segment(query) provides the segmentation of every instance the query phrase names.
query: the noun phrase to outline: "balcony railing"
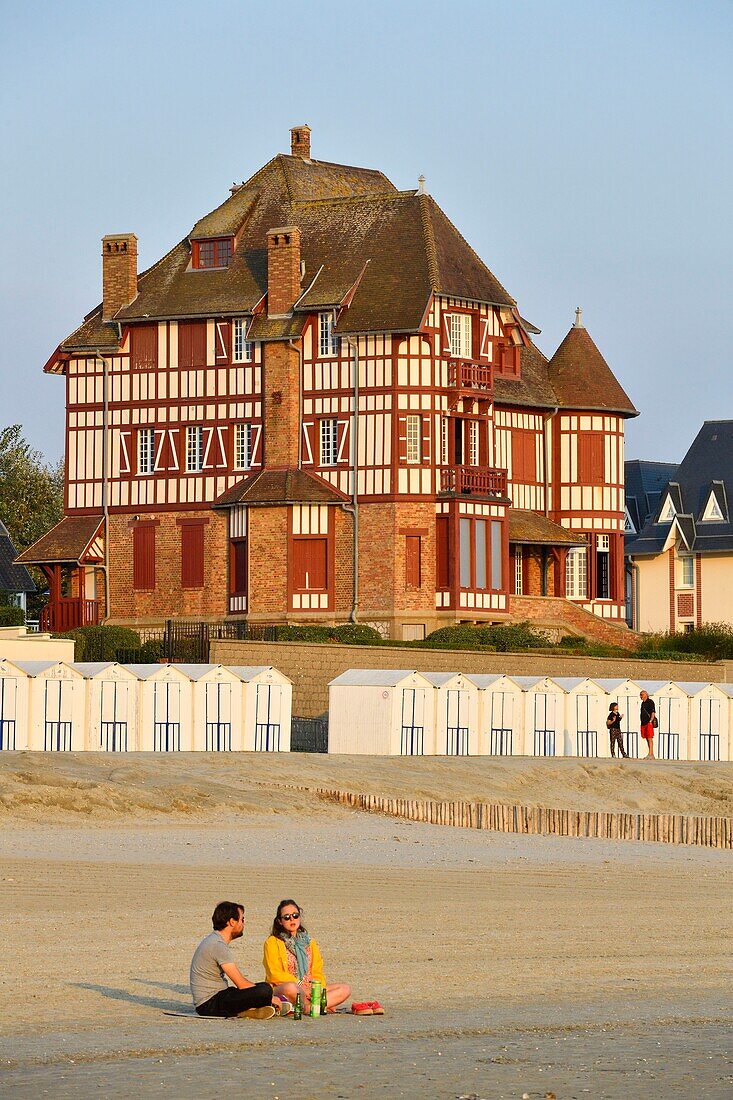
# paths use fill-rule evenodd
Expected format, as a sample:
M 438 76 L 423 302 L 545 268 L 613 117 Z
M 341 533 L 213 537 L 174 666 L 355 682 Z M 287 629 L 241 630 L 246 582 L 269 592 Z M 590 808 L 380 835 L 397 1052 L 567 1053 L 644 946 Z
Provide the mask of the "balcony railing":
M 448 364 L 448 384 L 449 388 L 461 391 L 472 392 L 482 396 L 490 396 L 493 391 L 493 370 L 491 365 L 480 365 L 468 362 L 455 361 Z
M 62 632 L 84 626 L 99 624 L 99 601 L 80 598 L 61 598 L 53 602 L 49 602 L 42 610 L 40 617 L 40 627 L 41 631 Z
M 451 493 L 495 497 L 505 497 L 507 492 L 507 471 L 483 466 L 457 466 L 441 468 L 441 491 Z

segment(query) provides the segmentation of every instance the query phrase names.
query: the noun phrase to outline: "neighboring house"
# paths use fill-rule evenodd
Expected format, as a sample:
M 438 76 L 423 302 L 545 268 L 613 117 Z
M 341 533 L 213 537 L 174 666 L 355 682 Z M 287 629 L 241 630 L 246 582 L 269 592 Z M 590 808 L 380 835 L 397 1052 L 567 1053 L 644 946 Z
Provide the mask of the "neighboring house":
M 671 475 L 661 487 L 656 505 L 635 534 L 628 534 L 626 551 L 632 574 L 632 626 L 641 631 L 686 631 L 707 622 L 733 622 L 733 523 L 729 508 L 733 491 L 733 421 L 706 421 L 680 465 L 671 469 Z
M 131 233 L 103 238 L 103 301 L 55 351 L 44 369 L 66 377 L 66 507 L 63 521 L 21 557 L 45 568 L 51 588 L 46 624 L 110 620 L 142 623 L 174 616 L 246 618 L 252 622 L 367 622 L 394 638 L 414 638 L 455 621 L 498 621 L 512 617 L 512 595 L 562 597 L 612 622 L 623 623 L 624 420 L 637 413 L 577 316 L 575 323 L 549 362 L 532 342 L 534 327 L 424 189 L 399 191 L 381 172 L 311 160 L 309 129 L 291 130 L 291 154 L 275 156 L 146 272 L 137 274 L 137 240 Z
M 625 546 L 629 546 L 643 529 L 651 515 L 656 512 L 659 505 L 661 494 L 669 481 L 673 479 L 679 464 L 635 459 L 625 461 L 625 501 L 626 505 L 625 528 Z M 629 627 L 633 628 L 633 609 L 634 573 L 627 557 L 626 575 L 626 620 Z
M 4 603 L 19 607 L 25 612 L 27 594 L 35 592 L 36 587 L 30 574 L 25 566 L 16 562 L 17 552 L 12 542 L 8 530 L 0 520 L 0 603 Z

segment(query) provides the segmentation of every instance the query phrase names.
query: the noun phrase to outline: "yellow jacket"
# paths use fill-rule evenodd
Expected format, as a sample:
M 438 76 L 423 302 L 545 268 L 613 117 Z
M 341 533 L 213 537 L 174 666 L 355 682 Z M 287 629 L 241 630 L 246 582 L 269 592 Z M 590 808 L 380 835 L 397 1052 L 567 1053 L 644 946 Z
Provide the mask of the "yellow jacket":
M 297 981 L 297 975 L 290 969 L 289 964 L 293 957 L 288 955 L 284 942 L 278 937 L 272 935 L 264 942 L 263 959 L 266 979 L 272 986 Z M 323 987 L 326 983 L 321 952 L 316 941 L 312 938 L 308 947 L 309 965 L 308 977 L 312 980 L 320 981 Z

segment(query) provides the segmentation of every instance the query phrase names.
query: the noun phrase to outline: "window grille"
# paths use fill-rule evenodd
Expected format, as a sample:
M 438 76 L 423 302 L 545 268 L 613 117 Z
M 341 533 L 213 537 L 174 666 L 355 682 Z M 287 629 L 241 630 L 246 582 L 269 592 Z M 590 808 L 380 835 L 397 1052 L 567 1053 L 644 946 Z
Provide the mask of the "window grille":
M 694 587 L 694 558 L 690 555 L 684 555 L 681 557 L 682 567 L 682 587 Z
M 480 459 L 480 426 L 478 421 L 469 421 L 469 464 L 475 467 L 479 465 Z
M 422 458 L 421 451 L 421 417 L 418 415 L 411 415 L 406 417 L 406 461 L 410 464 L 419 464 Z
M 443 417 L 441 423 L 441 465 L 447 465 L 449 460 L 449 450 L 448 446 L 449 434 L 449 421 L 447 417 Z
M 138 474 L 148 474 L 153 473 L 154 469 L 155 451 L 155 430 L 152 428 L 141 428 L 138 432 Z
M 472 355 L 471 341 L 472 321 L 470 314 L 457 313 L 450 315 L 449 332 L 450 353 L 457 358 L 464 359 L 471 359 Z
M 16 724 L 14 719 L 0 719 L 0 750 L 15 750 L 16 744 Z
M 253 432 L 251 423 L 239 423 L 234 426 L 235 430 L 234 449 L 235 468 L 239 470 L 249 470 L 252 463 L 252 448 Z
M 325 419 L 320 421 L 320 465 L 323 466 L 335 465 L 337 461 L 338 449 L 338 423 L 336 419 Z
M 521 548 L 517 548 L 515 552 L 515 595 L 523 595 L 523 557 Z
M 338 354 L 338 338 L 333 331 L 334 321 L 333 314 L 329 312 L 323 312 L 319 314 L 319 357 L 330 357 Z
M 254 346 L 253 342 L 247 340 L 246 337 L 249 321 L 245 318 L 234 320 L 233 358 L 234 362 L 240 362 L 249 363 L 253 361 L 253 354 Z
M 203 468 L 203 427 L 199 426 L 188 426 L 186 437 L 187 444 L 186 459 L 186 469 L 190 472 L 201 471 Z
M 512 747 L 513 741 L 513 732 L 511 728 L 492 728 L 490 732 L 490 754 L 500 756 L 511 756 L 513 751 Z
M 570 599 L 587 599 L 587 563 L 586 550 L 582 548 L 568 550 L 566 565 L 566 596 Z
M 128 750 L 128 726 L 127 722 L 119 721 L 103 721 L 101 724 L 101 747 L 102 751 L 123 752 Z
M 194 266 L 200 269 L 229 267 L 232 254 L 232 238 L 205 240 L 197 242 L 194 252 Z

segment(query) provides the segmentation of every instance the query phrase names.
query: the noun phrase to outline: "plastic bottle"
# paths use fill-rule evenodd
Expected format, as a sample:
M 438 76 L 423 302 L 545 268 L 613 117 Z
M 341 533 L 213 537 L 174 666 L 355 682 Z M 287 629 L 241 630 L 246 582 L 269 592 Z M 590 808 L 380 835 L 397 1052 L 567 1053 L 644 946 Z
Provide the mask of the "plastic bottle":
M 310 995 L 310 1017 L 317 1017 L 320 1015 L 321 999 L 321 985 L 320 981 L 312 981 Z

